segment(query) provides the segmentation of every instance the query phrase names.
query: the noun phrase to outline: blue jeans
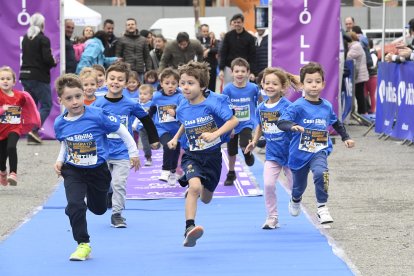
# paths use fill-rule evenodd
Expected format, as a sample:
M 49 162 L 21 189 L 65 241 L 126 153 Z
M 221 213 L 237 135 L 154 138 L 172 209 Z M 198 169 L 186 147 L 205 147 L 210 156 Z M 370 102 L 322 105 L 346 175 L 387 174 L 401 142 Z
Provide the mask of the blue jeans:
M 42 126 L 49 115 L 51 111 L 52 105 L 51 91 L 50 84 L 35 80 L 22 79 L 21 82 L 24 88 L 24 90 L 28 92 L 32 97 L 36 105 L 40 104 L 41 105 L 39 110 L 41 122 Z M 34 130 L 38 130 L 36 127 Z
M 302 196 L 306 189 L 307 185 L 308 172 L 312 170 L 315 187 L 316 198 L 318 203 L 326 203 L 328 199 L 329 177 L 328 169 L 327 164 L 327 155 L 324 151 L 320 151 L 314 155 L 312 159 L 303 167 L 298 170 L 292 170 L 293 180 L 292 197 L 297 200 L 301 199 Z

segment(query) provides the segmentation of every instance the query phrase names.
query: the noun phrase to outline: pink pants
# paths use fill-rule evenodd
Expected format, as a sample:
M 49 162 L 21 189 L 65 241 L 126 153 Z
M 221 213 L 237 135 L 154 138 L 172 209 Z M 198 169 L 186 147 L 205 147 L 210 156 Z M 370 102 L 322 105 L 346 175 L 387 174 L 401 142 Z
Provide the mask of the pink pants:
M 370 108 L 369 112 L 374 113 L 375 113 L 376 109 L 376 95 L 377 81 L 377 77 L 376 75 L 374 76 L 370 76 L 368 81 L 365 83 L 364 90 L 364 94 L 366 99 L 368 99 L 369 96 L 370 102 Z
M 293 181 L 292 174 L 291 170 L 287 167 L 283 167 L 274 161 L 265 161 L 264 166 L 264 184 L 265 206 L 269 217 L 277 217 L 278 215 L 277 209 L 277 205 L 276 184 L 280 173 L 283 168 L 287 181 L 286 186 L 290 189 L 292 189 L 292 185 Z

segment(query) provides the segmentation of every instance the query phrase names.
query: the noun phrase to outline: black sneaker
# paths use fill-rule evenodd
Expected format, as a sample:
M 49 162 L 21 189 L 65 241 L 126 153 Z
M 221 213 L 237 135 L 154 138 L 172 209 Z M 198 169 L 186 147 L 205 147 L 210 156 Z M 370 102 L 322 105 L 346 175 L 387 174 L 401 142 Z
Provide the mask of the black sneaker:
M 38 131 L 30 131 L 27 136 L 27 140 L 29 145 L 32 144 L 41 144 L 42 142 L 42 140 L 38 133 Z
M 112 214 L 111 219 L 111 226 L 113 226 L 115 228 L 126 228 L 127 226 L 126 222 L 125 224 L 126 219 L 121 216 L 121 214 L 117 213 L 116 214 Z
M 112 208 L 112 197 L 113 193 L 108 193 L 107 196 L 107 208 L 110 209 Z
M 244 154 L 244 156 L 245 162 L 247 166 L 253 166 L 254 162 L 255 162 L 255 158 L 253 154 L 251 153 L 247 153 L 249 154 Z
M 224 182 L 224 186 L 230 186 L 234 185 L 234 181 L 236 180 L 236 176 L 235 172 L 228 172 L 226 179 Z
M 184 235 L 185 239 L 183 243 L 184 246 L 187 247 L 193 247 L 196 245 L 196 241 L 202 236 L 204 231 L 203 227 L 199 226 L 196 226 L 192 225 L 187 228 Z

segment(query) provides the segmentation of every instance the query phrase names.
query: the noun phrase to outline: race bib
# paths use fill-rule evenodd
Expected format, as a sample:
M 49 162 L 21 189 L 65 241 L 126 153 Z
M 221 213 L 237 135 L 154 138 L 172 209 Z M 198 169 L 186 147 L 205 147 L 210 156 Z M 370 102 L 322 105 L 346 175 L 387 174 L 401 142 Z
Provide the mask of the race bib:
M 67 141 L 66 139 L 66 144 L 67 154 L 66 158 L 67 162 L 77 166 L 86 166 L 95 165 L 97 162 L 97 149 L 95 140 L 87 141 Z
M 241 106 L 234 106 L 235 113 L 235 117 L 237 117 L 239 121 L 246 121 L 250 120 L 250 105 L 243 105 Z
M 328 131 L 318 130 L 309 129 L 305 129 L 305 131 L 301 134 L 299 146 L 299 150 L 300 150 L 313 153 L 319 152 L 319 151 L 328 147 Z
M 214 146 L 215 145 L 219 144 L 221 141 L 220 137 L 211 142 L 207 142 L 205 141 L 200 137 L 202 133 L 211 133 L 217 130 L 218 129 L 216 123 L 213 121 L 211 121 L 207 123 L 206 124 L 188 128 L 185 129 L 186 134 L 189 144 L 189 150 L 192 151 L 199 151 L 207 149 Z
M 22 108 L 19 106 L 9 106 L 7 110 L 1 115 L 0 116 L 0 123 L 5 124 L 20 124 L 21 122 L 21 116 Z
M 274 134 L 282 132 L 284 132 L 277 127 L 277 124 L 280 114 L 278 111 L 271 111 L 273 112 L 267 111 L 262 111 L 261 113 L 260 111 L 260 116 L 261 120 L 262 128 L 263 133 L 270 134 Z
M 158 106 L 158 111 L 157 109 L 158 114 L 159 122 L 162 123 L 174 122 L 177 121 L 176 116 L 171 116 L 168 112 L 169 109 L 173 109 L 175 111 L 177 107 L 176 105 L 166 105 L 164 106 Z

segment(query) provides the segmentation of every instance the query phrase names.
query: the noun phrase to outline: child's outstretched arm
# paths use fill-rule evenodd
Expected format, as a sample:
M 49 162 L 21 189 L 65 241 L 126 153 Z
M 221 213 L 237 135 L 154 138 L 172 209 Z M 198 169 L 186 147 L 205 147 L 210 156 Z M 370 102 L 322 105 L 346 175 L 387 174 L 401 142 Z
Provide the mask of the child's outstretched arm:
M 140 165 L 140 161 L 138 155 L 138 150 L 135 142 L 133 138 L 125 126 L 121 124 L 119 128 L 115 133 L 118 134 L 125 144 L 128 150 L 129 155 L 131 163 L 131 165 L 135 170 L 136 171 L 139 169 Z
M 258 141 L 262 135 L 262 130 L 261 125 L 257 125 L 256 129 L 255 130 L 255 134 L 253 138 L 253 140 L 251 140 L 245 149 L 244 154 L 246 154 L 250 152 L 251 151 L 253 151 L 256 146 Z
M 210 133 L 206 132 L 201 134 L 200 136 L 203 140 L 207 142 L 211 142 L 213 141 L 222 135 L 232 130 L 237 126 L 239 122 L 237 118 L 233 115 L 230 120 L 229 120 L 225 123 L 218 129 L 212 133 Z
M 151 144 L 152 149 L 158 149 L 160 146 L 158 133 L 154 123 L 150 116 L 149 115 L 139 119 L 143 125 L 144 129 L 147 131 L 149 143 Z
M 355 146 L 355 142 L 351 139 L 345 128 L 345 127 L 341 121 L 337 120 L 332 126 L 339 135 L 341 136 L 342 140 L 347 148 L 351 148 Z
M 280 130 L 285 131 L 302 132 L 302 133 L 304 132 L 304 128 L 301 126 L 291 121 L 287 120 L 280 120 L 277 122 L 277 126 Z
M 172 150 L 174 150 L 176 147 L 178 143 L 178 140 L 184 132 L 184 125 L 181 125 L 179 129 L 175 135 L 167 144 L 168 147 Z

